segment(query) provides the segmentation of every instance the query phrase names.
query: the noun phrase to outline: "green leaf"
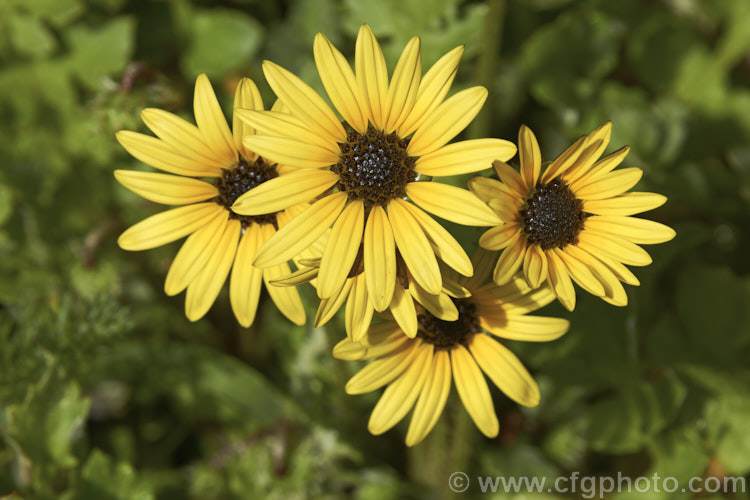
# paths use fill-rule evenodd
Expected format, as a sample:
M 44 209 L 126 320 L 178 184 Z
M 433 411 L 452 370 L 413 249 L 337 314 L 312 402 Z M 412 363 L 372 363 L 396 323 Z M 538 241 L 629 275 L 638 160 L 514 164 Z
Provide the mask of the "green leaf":
M 253 18 L 239 11 L 223 9 L 193 11 L 189 37 L 189 46 L 181 62 L 183 72 L 190 80 L 202 72 L 217 77 L 224 76 L 244 66 L 259 64 L 261 61 L 254 61 L 253 57 L 258 49 L 263 35 L 263 27 Z
M 64 500 L 85 500 L 89 499 L 106 500 L 148 500 L 153 499 L 154 495 L 149 486 L 143 479 L 137 477 L 132 467 L 126 463 L 113 463 L 112 458 L 95 448 L 90 455 L 83 468 L 80 481 L 73 491 L 64 496 Z
M 72 467 L 78 462 L 70 451 L 88 412 L 89 400 L 81 395 L 80 390 L 75 383 L 62 380 L 58 377 L 55 367 L 50 367 L 41 381 L 29 389 L 26 399 L 20 404 L 10 406 L 6 409 L 7 429 L 6 438 L 10 438 L 17 449 L 36 466 L 47 466 Z
M 370 25 L 383 48 L 388 66 L 392 69 L 405 45 L 412 36 L 420 36 L 422 40 L 422 58 L 424 70 L 441 56 L 458 45 L 466 45 L 465 59 L 469 59 L 480 47 L 480 38 L 488 6 L 480 4 L 470 5 L 463 9 L 459 9 L 458 0 L 388 0 L 379 2 L 377 8 L 373 9 L 371 4 L 354 0 L 346 0 L 345 5 L 347 13 L 345 27 L 354 36 L 362 23 L 366 23 Z M 345 52 L 353 53 L 353 47 L 340 47 Z
M 84 7 L 79 0 L 35 0 L 31 1 L 21 0 L 15 0 L 24 9 L 54 25 L 60 27 L 67 25 L 83 11 Z
M 526 42 L 522 49 L 521 64 L 526 71 L 527 80 L 532 94 L 535 98 L 553 108 L 574 106 L 592 96 L 600 79 L 616 65 L 617 61 L 621 28 L 610 19 L 592 10 L 569 11 L 559 17 L 552 23 L 537 30 Z
M 705 469 L 708 460 L 701 436 L 695 428 L 686 429 L 678 427 L 664 435 L 655 437 L 650 450 L 654 457 L 653 470 L 658 472 L 662 476 L 672 476 L 681 481 L 687 481 L 692 477 L 701 475 Z
M 708 427 L 708 433 L 715 448 L 718 461 L 729 474 L 741 476 L 750 472 L 750 435 L 747 431 L 747 424 L 750 419 L 750 399 L 724 396 L 709 402 L 706 408 L 705 417 Z
M 24 55 L 35 58 L 40 58 L 49 55 L 55 48 L 57 44 L 53 36 L 45 26 L 37 19 L 31 16 L 21 13 L 17 13 L 9 18 L 10 32 L 11 40 L 14 47 L 17 52 Z
M 10 187 L 0 183 L 0 227 L 7 221 L 11 214 L 13 210 L 13 192 Z
M 69 65 L 74 74 L 86 85 L 93 89 L 100 88 L 104 77 L 112 76 L 123 71 L 129 61 L 133 45 L 134 24 L 132 19 L 127 17 L 120 17 L 94 28 L 90 28 L 83 26 L 76 26 L 71 28 L 68 33 L 71 50 Z
M 673 15 L 666 14 L 647 16 L 635 29 L 628 42 L 628 56 L 635 70 L 642 81 L 653 89 L 659 91 L 664 91 L 670 89 L 678 76 L 680 68 L 688 54 L 701 44 L 698 34 L 688 25 Z M 664 37 L 664 33 L 670 33 L 668 37 Z
M 748 310 L 747 305 L 750 301 L 747 290 L 741 281 L 727 267 L 694 267 L 685 270 L 681 275 L 677 286 L 676 305 L 678 314 L 683 324 L 688 340 L 701 355 L 705 361 L 724 364 L 730 362 L 743 363 L 745 359 L 742 353 L 742 347 L 747 345 L 750 332 L 748 326 Z
M 667 374 L 664 378 L 656 382 L 643 382 L 633 389 L 627 389 L 616 395 L 593 405 L 586 414 L 587 432 L 591 446 L 594 450 L 606 452 L 621 453 L 635 452 L 647 444 L 651 438 L 671 423 L 676 417 L 685 399 L 687 391 L 683 383 L 673 374 Z

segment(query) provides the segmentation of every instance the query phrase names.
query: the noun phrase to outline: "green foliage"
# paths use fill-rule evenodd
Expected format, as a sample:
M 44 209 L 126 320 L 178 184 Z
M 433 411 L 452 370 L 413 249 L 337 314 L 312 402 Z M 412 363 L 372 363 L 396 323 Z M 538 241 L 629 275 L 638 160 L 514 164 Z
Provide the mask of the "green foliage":
M 747 362 L 750 351 L 750 146 L 750 4 L 745 0 L 628 1 L 590 0 L 397 1 L 305 0 L 266 2 L 255 0 L 145 2 L 134 0 L 8 0 L 0 3 L 0 371 L 0 498 L 82 499 L 287 498 L 445 498 L 451 471 L 556 478 L 578 470 L 582 476 L 661 475 L 679 479 L 750 475 L 750 373 Z M 160 210 L 115 183 L 113 169 L 142 168 L 114 140 L 116 130 L 145 130 L 138 116 L 143 107 L 157 107 L 190 117 L 195 75 L 208 72 L 226 110 L 239 77 L 252 76 L 270 107 L 274 99 L 259 67 L 266 58 L 296 71 L 315 88 L 321 88 L 312 56 L 312 38 L 321 30 L 350 58 L 361 22 L 369 22 L 382 43 L 391 71 L 404 44 L 415 34 L 422 38 L 423 69 L 457 44 L 467 45 L 454 89 L 482 83 L 491 91 L 482 117 L 467 135 L 515 139 L 521 122 L 537 132 L 545 161 L 554 158 L 574 139 L 608 119 L 614 123 L 611 151 L 627 143 L 632 147 L 625 164 L 645 169 L 638 190 L 664 193 L 670 202 L 647 216 L 676 228 L 676 241 L 649 249 L 655 263 L 634 271 L 642 286 L 627 287 L 629 306 L 618 309 L 581 292 L 575 313 L 552 304 L 542 313 L 571 319 L 571 331 L 553 344 L 509 343 L 540 382 L 542 401 L 538 408 L 521 408 L 494 391 L 502 431 L 498 440 L 484 440 L 457 403 L 455 390 L 437 428 L 419 448 L 404 449 L 404 424 L 383 436 L 372 437 L 365 428 L 377 395 L 349 397 L 342 388 L 357 366 L 332 359 L 329 351 L 344 334 L 341 320 L 322 328 L 291 326 L 263 296 L 257 322 L 247 330 L 236 325 L 225 292 L 204 320 L 191 324 L 184 316 L 183 299 L 163 294 L 163 281 L 177 246 L 132 254 L 117 248 L 116 238 L 128 225 Z M 455 233 L 466 248 L 474 247 L 479 230 L 463 228 Z M 302 293 L 310 319 L 317 304 L 308 289 Z M 650 498 L 688 498 L 690 494 L 655 494 Z M 543 491 L 528 498 L 561 498 Z

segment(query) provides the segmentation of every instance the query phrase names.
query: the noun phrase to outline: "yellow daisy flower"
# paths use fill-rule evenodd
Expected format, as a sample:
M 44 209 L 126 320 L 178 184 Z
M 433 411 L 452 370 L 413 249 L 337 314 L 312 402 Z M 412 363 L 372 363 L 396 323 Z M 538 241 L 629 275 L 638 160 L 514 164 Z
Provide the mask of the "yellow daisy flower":
M 445 145 L 471 122 L 483 105 L 488 91 L 479 86 L 462 91 L 445 100 L 464 49 L 460 46 L 443 57 L 422 77 L 419 38 L 415 37 L 406 46 L 389 81 L 384 55 L 369 26 L 363 25 L 356 40 L 355 73 L 341 53 L 319 32 L 314 41 L 314 55 L 321 80 L 336 110 L 343 116 L 345 124 L 314 90 L 290 72 L 268 61 L 263 63 L 264 74 L 277 95 L 290 111 L 291 115 L 247 110 L 238 114 L 260 133 L 245 139 L 245 145 L 262 156 L 301 169 L 273 180 L 240 197 L 232 208 L 239 214 L 254 215 L 270 208 L 279 209 L 324 195 L 277 233 L 259 250 L 254 264 L 265 268 L 293 257 L 333 226 L 320 263 L 317 288 L 320 299 L 332 298 L 343 286 L 358 254 L 362 253 L 368 293 L 377 312 L 385 310 L 393 302 L 398 262 L 401 258 L 418 284 L 431 294 L 439 294 L 442 284 L 437 257 L 464 275 L 472 275 L 471 261 L 457 242 L 425 212 L 465 225 L 489 226 L 501 223 L 496 214 L 468 190 L 437 182 L 425 182 L 425 176 L 448 176 L 487 169 L 493 159 L 510 159 L 517 150 L 512 143 L 498 139 L 476 139 Z
M 268 281 L 290 274 L 286 260 L 264 270 L 251 264 L 257 250 L 304 207 L 291 207 L 283 212 L 273 209 L 251 216 L 235 214 L 230 208 L 236 199 L 245 192 L 278 176 L 280 167 L 271 164 L 243 145 L 241 137 L 254 134 L 254 130 L 234 117 L 232 133 L 208 79 L 203 73 L 197 78 L 194 97 L 194 109 L 197 126 L 163 110 L 146 108 L 140 116 L 158 138 L 130 131 L 118 131 L 117 140 L 134 157 L 156 168 L 177 175 L 124 170 L 115 170 L 115 177 L 122 185 L 153 202 L 181 206 L 150 217 L 126 230 L 117 240 L 122 249 L 134 251 L 154 248 L 188 236 L 175 258 L 166 277 L 165 291 L 170 297 L 187 289 L 185 307 L 186 317 L 193 322 L 204 316 L 214 302 L 231 270 L 230 287 L 231 305 L 239 323 L 247 328 L 255 318 L 262 281 L 280 311 L 295 324 L 305 323 L 305 313 L 297 289 L 268 286 Z M 245 77 L 237 86 L 233 108 L 263 109 L 261 97 L 254 83 Z
M 609 143 L 612 123 L 607 122 L 590 134 L 579 139 L 543 170 L 539 145 L 532 131 L 523 125 L 519 133 L 520 173 L 501 161 L 495 161 L 493 165 L 501 181 L 478 177 L 469 182 L 470 189 L 490 206 L 504 222 L 486 231 L 480 238 L 479 245 L 488 250 L 503 250 L 494 269 L 494 281 L 499 284 L 507 283 L 521 266 L 528 285 L 534 288 L 548 280 L 560 302 L 569 310 L 574 310 L 576 297 L 573 282 L 590 293 L 614 305 L 623 306 L 627 304 L 627 296 L 621 282 L 636 286 L 640 282 L 625 265 L 646 266 L 652 262 L 649 254 L 638 245 L 662 243 L 671 240 L 675 235 L 674 229 L 656 222 L 631 216 L 660 206 L 667 201 L 661 194 L 629 191 L 641 178 L 643 171 L 634 167 L 615 170 L 630 150 L 627 146 L 603 158 L 599 159 Z
M 397 267 L 396 285 L 394 289 L 393 298 L 389 306 L 389 312 L 405 334 L 412 338 L 417 335 L 418 327 L 417 307 L 421 306 L 435 316 L 444 321 L 455 321 L 459 314 L 452 298 L 466 298 L 471 294 L 454 279 L 449 272 L 443 272 L 441 293 L 437 294 L 430 294 L 419 285 L 401 260 Z M 363 260 L 360 252 L 342 287 L 329 298 L 321 300 L 315 318 L 314 327 L 322 326 L 330 320 L 346 301 L 345 326 L 348 337 L 358 343 L 367 332 L 373 317 L 375 308 L 368 291 L 367 276 L 363 270 Z M 320 259 L 299 259 L 300 270 L 290 275 L 271 282 L 272 285 L 285 286 L 294 286 L 310 282 L 316 287 L 320 266 Z
M 377 436 L 392 428 L 414 408 L 405 443 L 412 446 L 422 441 L 435 425 L 445 405 L 453 379 L 461 401 L 478 428 L 489 438 L 498 435 L 499 426 L 489 389 L 482 372 L 506 395 L 521 405 L 532 407 L 539 403 L 540 395 L 537 384 L 515 355 L 493 337 L 536 342 L 556 339 L 567 331 L 570 323 L 565 319 L 526 315 L 554 300 L 554 295 L 548 286 L 532 290 L 520 276 L 504 285 L 486 284 L 494 262 L 494 255 L 480 250 L 475 257 L 477 272 L 474 278 L 462 280 L 461 284 L 471 292 L 471 297 L 454 300 L 460 315 L 455 322 L 443 321 L 423 309 L 419 315 L 419 332 L 413 340 L 404 335 L 397 323 L 389 321 L 372 326 L 361 344 L 346 338 L 334 347 L 334 357 L 347 360 L 373 360 L 347 382 L 346 391 L 350 394 L 363 394 L 388 385 L 372 412 L 368 426 L 369 431 Z

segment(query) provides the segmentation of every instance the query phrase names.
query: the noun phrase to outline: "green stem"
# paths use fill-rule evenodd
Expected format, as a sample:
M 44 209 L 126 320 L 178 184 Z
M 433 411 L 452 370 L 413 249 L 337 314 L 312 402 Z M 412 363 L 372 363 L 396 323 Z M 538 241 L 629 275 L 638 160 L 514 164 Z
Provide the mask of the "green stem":
M 477 63 L 476 80 L 477 84 L 485 87 L 491 90 L 493 86 L 497 62 L 499 57 L 503 24 L 506 8 L 506 0 L 488 0 L 488 10 L 481 40 L 482 49 Z M 488 133 L 490 118 L 492 110 L 492 92 L 483 109 L 473 121 L 468 131 L 468 137 L 473 138 L 486 137 Z

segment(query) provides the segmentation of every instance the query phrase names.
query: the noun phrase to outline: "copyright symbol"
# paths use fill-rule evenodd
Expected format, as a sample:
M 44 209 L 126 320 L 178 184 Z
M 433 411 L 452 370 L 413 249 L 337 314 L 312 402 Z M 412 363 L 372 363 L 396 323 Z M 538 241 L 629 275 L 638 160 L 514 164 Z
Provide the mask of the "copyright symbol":
M 468 489 L 470 480 L 468 475 L 463 472 L 455 472 L 450 475 L 448 482 L 449 487 L 452 491 L 458 493 L 466 491 Z

